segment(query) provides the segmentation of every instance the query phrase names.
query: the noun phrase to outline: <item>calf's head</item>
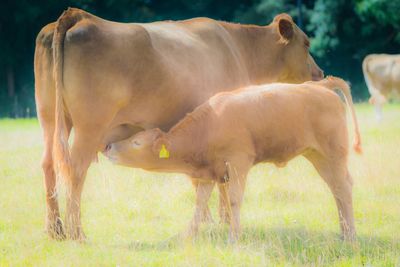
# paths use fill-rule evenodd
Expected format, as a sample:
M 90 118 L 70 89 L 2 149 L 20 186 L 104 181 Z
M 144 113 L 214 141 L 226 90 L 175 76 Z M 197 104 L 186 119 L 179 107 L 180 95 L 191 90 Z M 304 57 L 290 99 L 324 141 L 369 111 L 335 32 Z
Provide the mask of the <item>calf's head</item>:
M 171 162 L 166 154 L 168 151 L 169 144 L 164 132 L 157 128 L 153 129 L 142 131 L 127 139 L 117 142 L 108 144 L 103 152 L 103 154 L 116 164 L 132 167 L 137 167 L 149 170 L 166 170 L 165 168 L 171 165 Z
M 323 79 L 324 75 L 322 70 L 318 66 L 309 52 L 310 43 L 308 38 L 302 30 L 295 24 L 290 16 L 286 14 L 281 14 L 276 16 L 270 26 L 274 30 L 278 40 L 277 44 L 279 65 L 282 67 L 277 81 L 284 82 L 301 83 L 305 81 L 313 80 L 317 81 Z

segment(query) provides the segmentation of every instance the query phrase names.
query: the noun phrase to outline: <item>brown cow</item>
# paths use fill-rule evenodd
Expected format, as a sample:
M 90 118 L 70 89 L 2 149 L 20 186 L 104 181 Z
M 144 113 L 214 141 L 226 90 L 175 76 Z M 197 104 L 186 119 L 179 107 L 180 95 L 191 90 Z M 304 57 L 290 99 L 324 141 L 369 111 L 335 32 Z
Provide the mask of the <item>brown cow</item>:
M 376 105 L 375 106 L 376 115 L 378 120 L 382 120 L 382 106 L 391 95 L 395 95 L 400 96 L 400 55 L 378 54 L 372 54 L 365 57 L 363 61 L 363 70 L 364 78 L 371 96 L 369 103 Z
M 150 170 L 168 172 L 181 172 L 203 180 L 198 184 L 195 216 L 189 228 L 189 233 L 197 233 L 201 212 L 206 206 L 215 182 L 219 183 L 225 203 L 230 203 L 227 208 L 231 223 L 230 236 L 231 240 L 237 240 L 240 225 L 239 214 L 248 171 L 254 165 L 261 162 L 271 162 L 283 167 L 290 160 L 299 155 L 305 156 L 315 167 L 321 176 L 327 183 L 335 198 L 338 208 L 342 233 L 345 239 L 352 240 L 355 236 L 355 232 L 352 203 L 352 180 L 347 168 L 348 140 L 346 113 L 340 98 L 331 89 L 342 89 L 351 112 L 355 131 L 355 150 L 361 152 L 360 136 L 349 87 L 344 81 L 338 78 L 330 77 L 321 81 L 298 84 L 273 84 L 248 87 L 230 92 L 219 93 L 187 115 L 167 133 L 157 128 L 141 132 L 126 140 L 109 144 L 104 152 L 108 158 L 118 164 Z
M 307 37 L 293 22 L 290 16 L 283 14 L 276 16 L 273 22 L 266 26 L 243 25 L 217 21 L 205 17 L 175 22 L 171 21 L 140 24 L 136 23 L 125 24 L 108 21 L 78 9 L 67 9 L 56 22 L 43 27 L 37 38 L 35 56 L 35 82 L 38 116 L 44 132 L 45 151 L 42 164 L 44 169 L 47 207 L 46 228 L 51 237 L 64 238 L 56 194 L 54 167 L 58 168 L 67 188 L 66 228 L 68 236 L 73 239 L 84 239 L 80 218 L 80 200 L 86 172 L 91 162 L 108 143 L 124 139 L 141 130 L 157 127 L 167 130 L 187 113 L 217 92 L 233 90 L 242 86 L 278 81 L 300 82 L 312 79 L 321 79 L 323 75 L 308 52 L 309 43 Z M 68 145 L 69 134 L 73 126 L 75 134 L 71 150 Z

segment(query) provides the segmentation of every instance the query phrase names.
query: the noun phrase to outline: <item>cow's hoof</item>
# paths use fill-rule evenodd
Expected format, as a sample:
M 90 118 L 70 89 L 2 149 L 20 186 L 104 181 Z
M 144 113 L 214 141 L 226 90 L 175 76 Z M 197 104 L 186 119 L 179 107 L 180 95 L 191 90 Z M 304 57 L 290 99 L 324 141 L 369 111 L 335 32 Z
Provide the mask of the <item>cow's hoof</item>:
M 51 238 L 57 240 L 65 240 L 66 236 L 64 232 L 62 220 L 60 218 L 56 218 L 56 220 L 52 222 L 47 222 L 46 225 L 46 231 L 50 237 Z
M 73 240 L 83 243 L 86 241 L 86 235 L 82 232 L 78 232 L 80 233 L 75 233 L 71 235 L 69 235 L 69 237 L 72 241 Z
M 86 241 L 86 237 L 81 227 L 75 227 L 73 228 L 68 228 L 67 235 L 69 239 L 81 242 L 85 242 Z

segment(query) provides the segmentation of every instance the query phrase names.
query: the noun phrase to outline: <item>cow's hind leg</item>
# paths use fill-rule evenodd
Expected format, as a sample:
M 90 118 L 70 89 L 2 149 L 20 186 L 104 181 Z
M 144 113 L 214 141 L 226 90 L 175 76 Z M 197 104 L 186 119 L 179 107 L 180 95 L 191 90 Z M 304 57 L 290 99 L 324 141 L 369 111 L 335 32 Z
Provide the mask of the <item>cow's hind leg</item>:
M 328 185 L 334 197 L 338 210 L 341 230 L 344 240 L 351 241 L 355 239 L 356 234 L 354 222 L 352 195 L 352 180 L 347 168 L 347 164 L 345 158 L 339 158 L 332 160 L 320 155 L 316 153 L 311 154 L 306 156 L 311 162 Z
M 44 140 L 44 151 L 42 161 L 42 167 L 44 174 L 44 183 L 46 202 L 46 230 L 50 237 L 56 239 L 64 239 L 65 235 L 63 229 L 62 222 L 60 216 L 58 201 L 57 200 L 56 177 L 53 164 L 52 150 L 53 148 L 54 120 L 42 116 L 40 119 L 43 130 Z
M 70 176 L 66 178 L 65 182 L 66 188 L 66 217 L 65 221 L 67 234 L 69 238 L 76 240 L 84 240 L 85 236 L 82 228 L 80 207 L 82 191 L 88 168 L 95 157 L 98 150 L 100 141 L 99 136 L 102 136 L 96 130 L 96 132 L 83 129 L 75 129 L 75 135 L 73 144 L 71 150 L 71 165 Z
M 375 103 L 375 110 L 376 118 L 378 122 L 382 121 L 383 116 L 382 111 L 382 104 L 377 103 L 376 105 Z
M 65 238 L 62 223 L 60 216 L 58 201 L 57 202 L 56 177 L 54 167 L 53 154 L 52 156 L 55 125 L 55 86 L 52 73 L 53 67 L 52 63 L 53 61 L 51 46 L 55 23 L 51 23 L 43 28 L 38 35 L 36 43 L 34 68 L 35 76 L 35 95 L 37 114 L 43 131 L 44 147 L 44 151 L 42 159 L 42 167 L 44 175 L 44 183 L 46 207 L 45 227 L 48 234 L 51 238 L 60 239 Z
M 374 90 L 370 90 L 371 94 L 371 98 L 369 99 L 369 103 L 374 105 L 375 109 L 375 114 L 377 121 L 381 122 L 383 117 L 382 108 L 383 104 L 386 102 L 386 98 L 377 90 L 375 88 Z

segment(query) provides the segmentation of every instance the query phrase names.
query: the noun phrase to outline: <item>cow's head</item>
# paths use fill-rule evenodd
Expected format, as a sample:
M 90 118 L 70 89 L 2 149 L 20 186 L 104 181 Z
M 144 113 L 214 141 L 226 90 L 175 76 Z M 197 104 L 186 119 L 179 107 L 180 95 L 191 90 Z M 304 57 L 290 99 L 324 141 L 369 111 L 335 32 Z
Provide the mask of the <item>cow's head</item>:
M 315 80 L 317 81 L 323 79 L 324 73 L 315 62 L 309 52 L 310 43 L 308 38 L 302 30 L 296 25 L 288 14 L 278 14 L 270 25 L 276 33 L 278 42 L 277 44 L 279 51 L 279 58 L 282 68 L 278 80 L 282 82 L 288 82 L 299 83 L 310 80 Z
M 160 158 L 160 149 L 162 144 L 160 142 L 164 139 L 165 133 L 156 128 L 139 132 L 127 139 L 107 145 L 103 153 L 106 156 L 115 164 L 133 167 L 137 167 L 149 170 L 157 170 L 164 169 L 164 165 L 168 165 L 171 161 Z

